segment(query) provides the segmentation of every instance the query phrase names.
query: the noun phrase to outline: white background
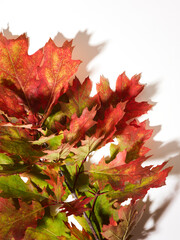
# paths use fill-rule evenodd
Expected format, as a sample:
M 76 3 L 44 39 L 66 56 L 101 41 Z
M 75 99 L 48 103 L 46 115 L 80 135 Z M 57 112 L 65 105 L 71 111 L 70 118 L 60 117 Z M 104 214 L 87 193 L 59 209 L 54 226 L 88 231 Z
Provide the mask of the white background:
M 149 192 L 149 208 L 136 230 L 133 240 L 142 239 L 140 232 L 144 228 L 149 229 L 149 234 L 143 239 L 152 240 L 160 240 L 179 239 L 180 209 L 180 187 L 179 183 L 180 169 L 180 113 L 180 22 L 180 1 L 176 0 L 112 0 L 108 1 L 95 0 L 83 1 L 78 0 L 64 1 L 58 0 L 44 1 L 38 0 L 34 1 L 4 0 L 0 0 L 0 30 L 6 29 L 9 26 L 9 30 L 14 35 L 18 35 L 26 32 L 30 39 L 30 44 L 29 53 L 32 54 L 46 43 L 50 37 L 54 39 L 59 46 L 65 38 L 70 39 L 74 38 L 74 43 L 75 47 L 73 55 L 74 59 L 81 59 L 83 62 L 77 75 L 81 80 L 89 74 L 94 83 L 99 82 L 99 76 L 102 74 L 110 80 L 110 84 L 114 89 L 116 77 L 124 71 L 130 77 L 137 73 L 142 73 L 141 83 L 147 84 L 146 88 L 139 98 L 139 100 L 146 100 L 157 104 L 153 108 L 143 119 L 149 118 L 149 127 L 154 129 L 154 137 L 145 145 L 151 148 L 152 159 L 156 164 L 165 160 L 170 160 L 169 164 L 175 167 L 168 178 L 166 186 L 159 189 L 154 189 Z M 5 35 L 11 37 L 7 29 Z M 148 211 L 152 213 L 150 218 Z

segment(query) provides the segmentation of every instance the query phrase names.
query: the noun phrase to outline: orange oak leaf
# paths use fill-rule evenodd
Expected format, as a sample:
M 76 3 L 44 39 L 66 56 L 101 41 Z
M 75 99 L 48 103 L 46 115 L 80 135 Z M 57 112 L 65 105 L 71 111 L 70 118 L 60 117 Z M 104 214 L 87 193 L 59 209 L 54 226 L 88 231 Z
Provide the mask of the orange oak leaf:
M 72 214 L 76 216 L 80 216 L 86 211 L 90 209 L 84 206 L 85 205 L 87 204 L 93 199 L 89 197 L 90 198 L 81 197 L 78 199 L 76 199 L 70 202 L 65 202 L 62 204 L 62 208 L 61 212 L 66 212 L 67 216 L 72 215 Z
M 112 139 L 116 131 L 116 126 L 123 117 L 124 115 L 124 104 L 120 103 L 114 108 L 111 106 L 105 110 L 104 119 L 99 119 L 97 122 L 96 130 L 95 135 L 96 138 L 101 138 L 99 137 L 104 136 L 104 140 L 100 143 L 101 146 L 110 141 L 112 141 Z
M 57 101 L 58 97 L 65 91 L 67 90 L 68 84 L 70 79 L 77 70 L 81 61 L 71 59 L 72 51 L 73 47 L 71 46 L 72 42 L 65 42 L 62 47 L 57 47 L 51 39 L 46 44 L 43 49 L 41 49 L 32 55 L 28 55 L 28 38 L 24 35 L 22 35 L 16 39 L 7 39 L 0 33 L 0 53 L 1 57 L 0 62 L 0 84 L 11 90 L 11 94 L 6 97 L 5 101 L 9 107 L 15 98 L 17 103 L 20 97 L 26 107 L 35 115 L 28 120 L 34 123 L 39 122 L 40 120 L 36 113 L 40 111 L 46 113 L 41 121 L 42 124 L 49 114 L 53 106 Z M 4 107 L 3 111 L 8 114 L 13 112 Z M 3 99 L 2 91 L 0 91 L 0 100 Z M 13 92 L 16 96 L 13 96 Z M 23 118 L 22 114 L 21 118 Z
M 76 227 L 72 222 L 71 225 L 69 223 L 65 223 L 68 228 L 70 231 L 72 236 L 76 237 L 76 239 L 81 240 L 93 240 L 93 239 L 89 233 L 87 233 L 84 229 L 81 231 L 77 228 Z
M 127 150 L 126 163 L 145 155 L 149 150 L 150 149 L 144 146 L 145 141 L 149 139 L 151 136 L 153 131 L 151 130 L 146 130 L 146 121 L 140 123 L 139 124 L 137 120 L 134 120 L 131 122 L 123 128 L 118 131 L 116 137 L 118 143 L 117 145 L 113 144 L 111 144 L 111 151 L 112 159 L 119 152 L 125 150 Z
M 116 82 L 116 92 L 118 95 L 118 96 L 123 102 L 131 99 L 134 98 L 143 90 L 144 86 L 144 85 L 139 84 L 139 82 L 141 75 L 134 75 L 131 79 L 131 80 L 126 76 L 125 72 L 120 75 L 119 76 Z
M 24 238 L 25 232 L 28 227 L 33 227 L 34 229 L 37 225 L 37 221 L 38 219 L 43 217 L 44 213 L 44 210 L 40 204 L 40 203 L 34 201 L 30 204 L 25 203 L 20 200 L 18 202 L 19 206 L 15 207 L 12 200 L 8 199 L 0 198 L 0 238 L 3 240 L 8 239 L 23 240 Z
M 64 176 L 60 176 L 60 174 L 56 171 L 53 169 L 47 167 L 45 171 L 44 169 L 44 173 L 50 178 L 45 181 L 50 184 L 53 188 L 51 189 L 53 196 L 52 194 L 52 199 L 57 203 L 61 203 L 62 201 L 62 197 L 64 196 L 65 192 L 65 187 L 63 185 L 64 180 Z
M 60 95 L 67 90 L 70 78 L 72 77 L 77 70 L 79 65 L 82 62 L 79 60 L 72 60 L 71 57 L 73 48 L 72 45 L 72 41 L 68 42 L 67 40 L 63 45 L 63 46 L 58 48 L 51 39 L 50 39 L 43 49 L 43 61 L 42 65 L 38 68 L 39 86 L 38 86 L 40 94 L 38 93 L 36 100 L 39 99 L 41 105 L 45 111 L 45 112 L 49 112 L 54 104 L 56 103 Z
M 0 56 L 1 54 L 0 63 L 0 84 L 4 85 L 8 88 L 12 90 L 15 94 L 22 98 L 22 99 L 31 111 L 33 111 L 34 107 L 30 100 L 34 98 L 34 94 L 38 90 L 33 86 L 37 86 L 36 82 L 37 68 L 41 63 L 43 55 L 42 49 L 38 50 L 37 52 L 32 55 L 28 55 L 28 39 L 25 35 L 22 35 L 16 39 L 12 39 L 8 40 L 0 33 Z
M 166 162 L 156 167 L 151 166 L 142 167 L 142 163 L 147 159 L 144 157 L 139 158 L 127 164 L 125 163 L 126 159 L 126 151 L 124 150 L 123 152 L 119 152 L 114 160 L 107 164 L 106 165 L 105 160 L 106 159 L 102 158 L 98 165 L 92 164 L 90 170 L 90 178 L 92 183 L 98 181 L 101 190 L 109 183 L 114 191 L 110 197 L 115 198 L 121 199 L 123 201 L 126 199 L 131 197 L 135 199 L 142 198 L 147 192 L 151 187 L 159 187 L 163 185 L 167 176 L 169 172 L 172 168 L 170 167 L 163 170 L 161 169 L 168 163 Z
M 72 86 L 69 86 L 68 91 L 67 89 L 66 95 L 68 98 L 68 103 L 60 102 L 61 107 L 61 111 L 66 114 L 69 118 L 75 113 L 76 113 L 78 117 L 82 114 L 83 111 L 86 107 L 91 108 L 92 108 L 92 106 L 96 105 L 95 101 L 93 97 L 90 97 L 90 95 L 92 88 L 92 83 L 90 79 L 88 78 L 85 79 L 81 85 L 81 83 L 77 77 L 73 80 Z
M 98 94 L 100 98 L 100 99 L 103 103 L 109 101 L 109 100 L 113 94 L 113 92 L 109 85 L 109 83 L 108 79 L 107 79 L 102 76 L 100 78 L 100 83 L 97 84 L 96 87 Z
M 70 129 L 64 131 L 64 141 L 74 145 L 81 140 L 89 129 L 97 123 L 93 120 L 96 114 L 96 107 L 93 107 L 90 111 L 86 108 L 83 110 L 82 115 L 78 118 L 76 114 L 73 114 L 70 124 Z
M 27 116 L 27 112 L 26 112 L 23 100 L 11 90 L 2 86 L 0 88 L 0 109 L 9 116 L 11 117 L 15 117 L 19 119 L 20 118 L 26 118 Z
M 120 102 L 124 104 L 124 116 L 117 126 L 118 129 L 122 129 L 122 128 L 127 121 L 134 118 L 142 115 L 143 114 L 147 113 L 147 111 L 151 109 L 152 106 L 146 102 L 136 102 L 135 99 L 138 94 L 143 90 L 144 86 L 140 84 L 139 85 L 140 75 L 136 75 L 134 76 L 130 79 L 127 77 L 125 73 L 124 73 L 120 75 L 119 76 L 116 82 L 116 90 L 114 91 L 111 90 L 108 79 L 107 79 L 103 77 L 100 78 L 100 83 L 96 86 L 97 91 L 97 95 L 99 96 L 101 102 L 101 106 L 99 110 L 98 111 L 98 116 L 100 119 L 103 115 L 104 117 L 104 112 L 111 106 L 116 107 Z

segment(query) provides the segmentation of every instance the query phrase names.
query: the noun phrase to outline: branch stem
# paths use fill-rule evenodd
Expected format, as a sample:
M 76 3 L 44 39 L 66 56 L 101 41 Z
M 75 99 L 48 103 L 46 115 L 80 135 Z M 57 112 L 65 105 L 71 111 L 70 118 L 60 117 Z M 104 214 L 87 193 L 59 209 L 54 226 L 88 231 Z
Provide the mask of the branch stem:
M 96 240 L 100 240 L 91 222 L 86 213 L 87 212 L 83 212 L 83 215 L 85 219 L 89 226 L 89 228 L 90 228 L 95 239 Z M 64 177 L 65 181 L 65 182 L 68 188 L 72 194 L 75 199 L 78 199 L 78 197 L 74 189 L 71 188 L 71 187 L 65 178 Z M 65 175 L 63 173 L 60 169 L 60 175 L 63 176 Z
M 82 168 L 84 163 L 86 162 L 86 157 L 82 162 L 77 173 L 76 172 L 76 176 L 73 186 L 73 190 L 75 190 L 76 185 L 78 178 L 81 173 Z

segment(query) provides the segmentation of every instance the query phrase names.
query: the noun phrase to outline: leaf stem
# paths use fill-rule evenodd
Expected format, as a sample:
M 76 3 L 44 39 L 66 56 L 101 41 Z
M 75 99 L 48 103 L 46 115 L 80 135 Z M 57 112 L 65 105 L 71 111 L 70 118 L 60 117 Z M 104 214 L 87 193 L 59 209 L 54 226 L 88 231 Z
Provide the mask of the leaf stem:
M 73 186 L 73 190 L 75 190 L 75 189 L 79 175 L 81 174 L 81 170 L 83 166 L 83 165 L 86 161 L 87 158 L 83 159 L 83 160 L 76 175 L 76 176 Z
M 100 240 L 91 222 L 86 213 L 87 212 L 83 212 L 83 215 L 85 219 L 89 226 L 89 228 L 90 228 L 95 239 L 96 240 Z M 65 182 L 68 188 L 76 200 L 77 198 L 78 200 L 78 197 L 74 189 L 73 190 L 67 181 L 62 171 L 60 169 L 60 175 L 63 176 L 64 176 Z M 83 161 L 85 161 L 84 159 Z
M 100 192 L 98 191 L 95 195 L 95 197 L 92 205 L 92 209 L 90 213 L 90 218 L 93 212 L 94 213 L 95 204 L 99 195 Z

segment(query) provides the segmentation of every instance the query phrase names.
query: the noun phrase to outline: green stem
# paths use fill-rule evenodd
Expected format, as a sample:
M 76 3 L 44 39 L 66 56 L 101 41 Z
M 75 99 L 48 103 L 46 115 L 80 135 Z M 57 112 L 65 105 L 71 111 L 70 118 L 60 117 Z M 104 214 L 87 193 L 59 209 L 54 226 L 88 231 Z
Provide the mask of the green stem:
M 99 195 L 99 191 L 95 194 L 95 198 L 92 205 L 92 209 L 90 213 L 90 215 L 89 219 L 91 216 L 91 214 L 95 213 L 94 212 L 95 204 Z
M 100 240 L 98 237 L 98 236 L 91 222 L 86 213 L 87 212 L 83 212 L 83 215 L 85 219 L 89 226 L 89 228 L 90 228 L 93 235 L 95 239 L 96 240 Z M 74 189 L 73 190 L 65 178 L 65 182 L 68 188 L 72 194 L 75 199 L 78 199 L 78 197 Z M 60 169 L 60 175 L 63 176 L 65 175 L 63 173 Z
M 85 162 L 87 158 L 85 158 L 82 162 L 76 175 L 76 176 L 73 186 L 73 190 L 75 190 L 75 189 L 79 175 L 81 174 L 81 170 L 83 166 L 83 165 Z

